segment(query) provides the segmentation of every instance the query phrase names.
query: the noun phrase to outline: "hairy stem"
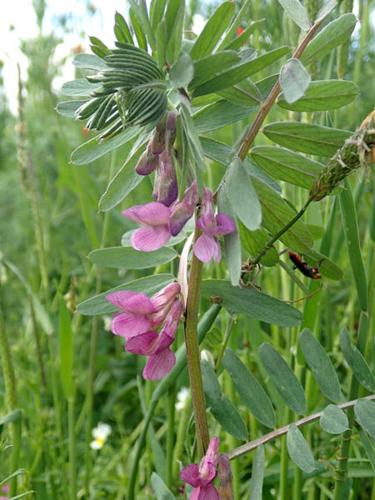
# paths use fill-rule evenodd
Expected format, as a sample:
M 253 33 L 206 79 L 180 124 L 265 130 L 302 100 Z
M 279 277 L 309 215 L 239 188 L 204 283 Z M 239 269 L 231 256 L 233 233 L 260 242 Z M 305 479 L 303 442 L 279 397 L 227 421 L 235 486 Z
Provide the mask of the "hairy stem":
M 292 424 L 287 424 L 255 440 L 249 442 L 231 451 L 226 454 L 230 461 L 254 450 L 260 446 L 265 444 L 273 440 L 286 434 Z M 319 412 L 296 421 L 294 423 L 297 427 L 301 427 L 308 424 L 312 423 L 318 420 L 321 416 L 323 412 Z M 358 400 L 359 399 L 355 399 L 338 405 L 337 406 L 343 410 L 348 409 L 354 407 Z M 375 394 L 365 397 L 364 399 L 375 400 Z
M 238 156 L 243 162 L 260 129 L 264 121 L 276 100 L 281 91 L 280 84 L 278 80 L 274 85 L 266 99 L 260 108 L 253 122 L 245 134 L 238 151 Z M 315 22 L 301 42 L 295 50 L 292 57 L 298 59 L 300 58 L 309 42 L 312 40 L 324 19 L 323 17 Z
M 200 296 L 200 289 L 202 269 L 202 263 L 193 254 L 189 280 L 189 289 L 187 301 L 185 329 L 185 339 L 187 362 L 192 396 L 192 400 L 195 419 L 198 443 L 199 450 L 204 453 L 208 447 L 209 439 L 209 435 L 206 414 L 206 409 L 200 361 L 200 357 L 198 337 L 198 319 Z
M 238 150 L 238 157 L 243 161 L 245 158 L 267 116 L 281 91 L 279 79 L 274 85 L 265 101 L 260 108 L 254 120 L 244 135 Z M 255 265 L 258 264 L 261 259 L 270 249 L 275 242 L 303 215 L 311 201 L 310 198 L 305 205 L 287 225 L 280 230 L 277 234 L 272 237 L 262 251 L 258 255 L 252 263 Z M 321 18 L 315 22 L 301 42 L 295 50 L 293 54 L 293 58 L 299 59 L 303 53 L 308 44 L 313 38 L 323 22 L 324 18 Z

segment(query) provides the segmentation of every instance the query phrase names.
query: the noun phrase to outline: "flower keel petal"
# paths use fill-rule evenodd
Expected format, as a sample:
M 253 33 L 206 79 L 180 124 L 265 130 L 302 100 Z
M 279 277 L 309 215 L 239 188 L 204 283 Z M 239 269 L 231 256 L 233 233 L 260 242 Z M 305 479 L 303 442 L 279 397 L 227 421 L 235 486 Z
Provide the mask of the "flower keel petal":
M 198 259 L 204 262 L 209 262 L 213 258 L 217 259 L 218 254 L 220 257 L 220 248 L 218 243 L 215 238 L 210 236 L 206 234 L 201 234 L 197 240 L 194 245 L 194 253 Z
M 168 349 L 165 349 L 157 354 L 150 356 L 145 367 L 143 371 L 143 375 L 146 380 L 159 380 L 169 373 L 175 364 L 176 360 L 174 353 Z

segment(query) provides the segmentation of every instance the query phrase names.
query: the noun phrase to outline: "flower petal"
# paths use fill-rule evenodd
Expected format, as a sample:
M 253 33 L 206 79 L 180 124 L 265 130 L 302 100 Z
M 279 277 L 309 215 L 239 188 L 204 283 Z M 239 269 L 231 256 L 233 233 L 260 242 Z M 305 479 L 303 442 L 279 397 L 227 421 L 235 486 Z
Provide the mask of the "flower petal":
M 165 349 L 157 354 L 150 356 L 145 367 L 143 371 L 143 377 L 148 380 L 159 380 L 169 373 L 175 364 L 176 360 L 174 352 L 168 349 Z
M 152 353 L 152 349 L 155 342 L 159 336 L 156 332 L 151 331 L 132 337 L 126 342 L 125 349 L 127 352 L 140 355 L 149 355 Z
M 213 212 L 207 214 L 200 217 L 197 222 L 197 227 L 204 233 L 210 236 L 215 236 L 217 231 L 216 223 L 215 218 L 213 214 Z
M 137 205 L 130 208 L 122 212 L 122 215 L 138 223 L 151 226 L 158 225 L 168 224 L 170 212 L 169 208 L 161 203 L 157 202 L 152 202 L 142 205 Z
M 197 464 L 190 464 L 183 468 L 180 472 L 180 479 L 194 487 L 196 487 L 200 486 L 201 482 L 200 476 L 199 473 L 199 468 Z
M 169 349 L 168 349 L 170 345 L 174 342 L 174 336 L 172 337 L 168 335 L 166 331 L 163 330 L 158 336 L 158 338 L 152 347 L 152 352 L 149 354 L 156 355 L 157 355 Z
M 159 164 L 159 158 L 158 154 L 153 154 L 148 148 L 142 155 L 138 161 L 137 165 L 136 165 L 135 169 L 138 174 L 142 176 L 146 176 L 153 172 L 157 168 Z
M 205 234 L 201 234 L 197 240 L 194 245 L 194 253 L 198 259 L 204 262 L 209 262 L 212 258 L 216 258 L 220 252 L 220 247 L 218 243 L 215 238 Z
M 201 479 L 208 482 L 212 482 L 216 475 L 216 468 L 218 463 L 219 455 L 219 437 L 212 437 L 205 455 L 202 459 L 199 466 L 199 470 Z
M 229 234 L 235 231 L 236 230 L 236 226 L 234 221 L 233 218 L 228 215 L 224 213 L 220 213 L 216 215 L 217 231 L 216 235 L 224 235 Z
M 124 313 L 122 313 L 113 317 L 111 327 L 112 332 L 117 335 L 124 337 L 126 339 L 128 339 L 146 332 L 151 328 L 150 320 L 143 316 L 136 315 Z
M 168 315 L 174 300 L 179 293 L 181 289 L 179 283 L 173 282 L 165 287 L 159 292 L 152 297 L 151 300 L 157 312 L 152 315 L 152 319 L 153 325 L 158 326 L 163 322 Z
M 158 311 L 172 301 L 176 296 L 176 295 L 180 293 L 180 285 L 176 282 L 172 282 L 164 287 L 164 288 L 155 294 L 151 297 L 151 301 L 156 310 Z
M 151 226 L 142 227 L 134 232 L 131 237 L 131 243 L 133 247 L 137 250 L 147 252 L 153 251 L 163 247 L 166 242 L 170 239 L 171 235 L 168 226 L 163 226 L 162 225 L 153 227 Z
M 163 339 L 166 337 L 170 340 L 170 343 L 174 341 L 175 336 L 182 313 L 183 313 L 184 307 L 180 300 L 176 300 L 173 304 L 171 308 L 163 326 L 161 330 L 160 336 L 161 338 L 160 342 L 160 346 L 169 345 L 165 343 L 168 341 Z M 154 352 L 156 353 L 159 351 L 160 347 Z
M 142 293 L 124 290 L 122 291 L 113 292 L 105 296 L 107 300 L 119 308 L 125 311 L 130 313 L 143 314 L 153 314 L 156 310 L 150 298 L 146 295 Z
M 213 257 L 213 258 L 216 262 L 220 262 L 221 258 L 221 249 L 220 244 L 215 238 L 216 248 Z
M 193 489 L 190 498 L 190 500 L 219 500 L 220 498 L 216 488 L 211 484 L 209 484 L 205 486 L 201 486 Z

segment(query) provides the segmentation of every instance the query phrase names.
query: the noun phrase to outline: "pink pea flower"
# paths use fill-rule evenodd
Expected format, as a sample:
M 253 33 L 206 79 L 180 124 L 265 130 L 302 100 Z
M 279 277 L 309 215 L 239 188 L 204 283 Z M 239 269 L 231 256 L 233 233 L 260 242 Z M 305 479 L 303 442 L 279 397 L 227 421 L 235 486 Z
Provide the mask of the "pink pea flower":
M 120 309 L 120 313 L 115 314 L 112 320 L 111 329 L 114 334 L 124 337 L 126 339 L 142 334 L 158 326 L 163 322 L 169 311 L 173 303 L 180 293 L 180 285 L 175 282 L 167 285 L 150 299 L 147 295 L 139 292 L 127 291 L 119 291 L 110 293 L 106 297 L 107 300 Z
M 183 481 L 194 487 L 190 496 L 190 500 L 219 500 L 219 495 L 217 490 L 213 484 L 212 484 L 217 474 L 217 467 L 219 459 L 219 437 L 212 437 L 209 444 L 206 454 L 202 459 L 199 465 L 195 464 L 188 465 L 181 471 L 180 476 Z
M 119 291 L 110 293 L 106 297 L 107 300 L 120 309 L 121 312 L 115 315 L 112 320 L 111 329 L 114 334 L 124 337 L 125 339 L 129 339 L 150 330 L 153 325 L 151 315 L 157 312 L 156 308 L 149 297 L 142 293 L 130 291 Z
M 183 306 L 180 300 L 176 300 L 171 307 L 169 314 L 159 334 L 154 331 L 149 331 L 128 340 L 126 344 L 126 351 L 132 353 L 147 356 L 148 360 L 143 371 L 144 378 L 150 380 L 159 380 L 169 373 L 175 364 L 176 360 L 175 353 L 169 348 L 174 341 L 179 321 L 183 312 Z
M 170 208 L 161 203 L 157 202 L 151 202 L 143 205 L 137 205 L 122 212 L 122 215 L 140 224 L 142 226 L 132 234 L 131 243 L 136 250 L 148 252 L 156 250 L 162 247 L 171 238 L 171 233 L 169 225 L 170 217 Z
M 184 308 L 180 298 L 180 285 L 176 283 L 170 283 L 150 298 L 143 293 L 128 291 L 113 292 L 107 295 L 106 299 L 119 308 L 121 312 L 114 315 L 111 327 L 113 333 L 126 339 L 126 350 L 131 353 L 147 356 L 148 358 L 143 374 L 145 379 L 154 380 L 159 380 L 171 370 L 175 363 L 175 355 L 170 347 L 174 341 L 179 321 L 183 313 Z M 161 326 L 160 334 L 156 331 Z
M 132 246 L 137 250 L 147 252 L 153 251 L 160 248 L 173 236 L 177 235 L 194 213 L 195 207 L 198 201 L 198 195 L 196 183 L 194 182 L 187 188 L 181 201 L 175 202 L 170 208 L 159 202 L 152 202 L 142 205 L 136 205 L 122 212 L 122 215 L 140 224 L 142 226 L 132 234 L 131 241 Z
M 217 262 L 219 262 L 221 258 L 221 252 L 220 245 L 218 241 L 218 236 L 229 234 L 235 231 L 235 224 L 232 218 L 228 215 L 224 213 L 220 213 L 214 216 L 213 195 L 209 189 L 205 188 L 204 193 L 201 212 L 201 216 L 197 222 L 197 226 L 201 231 L 202 233 L 194 244 L 194 253 L 198 259 L 204 262 L 209 262 L 212 258 Z

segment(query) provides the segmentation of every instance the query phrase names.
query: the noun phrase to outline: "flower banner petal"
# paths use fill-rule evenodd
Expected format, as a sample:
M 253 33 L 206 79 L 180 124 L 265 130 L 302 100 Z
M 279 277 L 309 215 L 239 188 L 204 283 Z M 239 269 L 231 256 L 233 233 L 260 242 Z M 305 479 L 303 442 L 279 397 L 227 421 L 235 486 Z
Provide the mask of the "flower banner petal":
M 132 220 L 141 224 L 153 226 L 158 225 L 168 224 L 169 220 L 170 212 L 169 208 L 161 203 L 157 202 L 152 202 L 142 205 L 137 205 L 130 208 L 122 212 L 122 215 Z
M 137 230 L 132 234 L 131 239 L 132 246 L 137 250 L 146 252 L 150 252 L 158 249 L 164 246 L 164 245 L 170 238 L 171 234 L 167 226 L 163 226 L 158 226 L 152 227 L 150 226 L 142 227 Z

